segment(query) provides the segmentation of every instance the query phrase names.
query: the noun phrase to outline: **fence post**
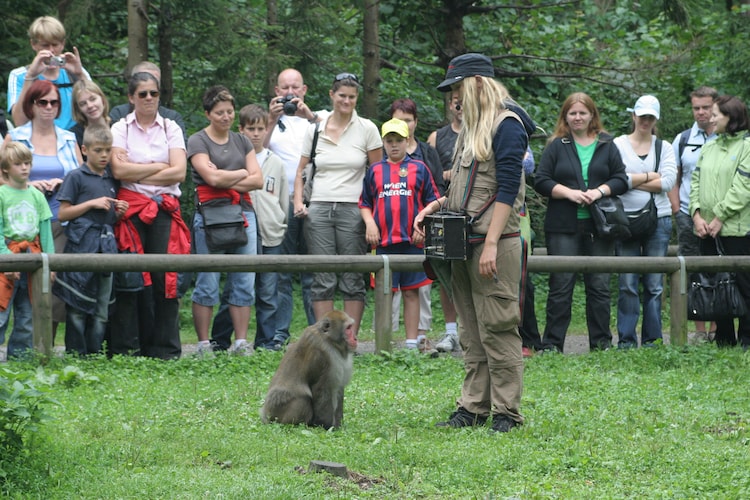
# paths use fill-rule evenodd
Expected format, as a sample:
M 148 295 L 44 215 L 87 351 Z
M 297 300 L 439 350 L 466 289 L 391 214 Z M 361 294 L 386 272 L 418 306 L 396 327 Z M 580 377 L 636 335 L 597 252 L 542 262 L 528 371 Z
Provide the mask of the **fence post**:
M 687 311 L 686 276 L 684 259 L 680 256 L 680 269 L 670 274 L 670 340 L 672 344 L 681 346 L 687 344 Z
M 392 282 L 391 273 L 388 256 L 382 254 L 384 266 L 376 272 L 375 277 L 374 302 L 375 308 L 374 312 L 375 332 L 375 353 L 391 352 L 392 348 L 391 342 L 392 338 Z
M 30 273 L 30 279 L 33 331 L 33 346 L 36 351 L 41 353 L 46 357 L 51 357 L 53 352 L 52 329 L 51 302 L 51 283 L 48 256 L 46 253 L 42 253 L 42 266 L 36 269 Z

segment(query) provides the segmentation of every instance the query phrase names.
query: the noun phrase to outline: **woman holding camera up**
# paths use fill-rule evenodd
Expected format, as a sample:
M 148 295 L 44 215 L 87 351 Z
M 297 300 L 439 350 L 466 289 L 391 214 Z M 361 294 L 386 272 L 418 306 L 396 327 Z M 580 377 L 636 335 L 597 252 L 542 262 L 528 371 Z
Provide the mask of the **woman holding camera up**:
M 463 211 L 472 218 L 472 237 L 476 237 L 469 259 L 451 261 L 451 286 L 454 302 L 459 318 L 459 340 L 464 353 L 465 376 L 457 410 L 437 426 L 455 428 L 483 425 L 492 416 L 492 432 L 507 432 L 524 422 L 520 410 L 523 370 L 522 343 L 518 328 L 520 321 L 519 288 L 521 277 L 522 250 L 519 213 L 525 194 L 522 163 L 528 144 L 528 135 L 536 128 L 527 113 L 511 100 L 506 88 L 494 78 L 494 69 L 491 59 L 483 55 L 470 53 L 455 57 L 450 63 L 445 80 L 437 87 L 441 92 L 458 91 L 463 113 L 463 124 L 457 140 L 450 185 L 445 196 L 429 205 L 416 216 L 414 223 L 415 230 L 424 235 L 423 223 L 425 216 L 436 213 L 442 208 L 455 212 Z
M 382 141 L 377 126 L 369 120 L 359 117 L 355 109 L 359 91 L 359 82 L 356 75 L 349 73 L 340 73 L 335 78 L 329 94 L 334 110 L 315 127 L 309 127 L 302 145 L 302 154 L 297 170 L 294 189 L 294 217 L 306 217 L 305 234 L 309 254 L 338 255 L 364 255 L 367 250 L 365 235 L 365 225 L 358 206 L 365 172 L 369 165 L 382 159 Z M 355 321 L 355 335 L 358 331 L 363 311 L 366 288 L 362 273 L 349 273 L 314 273 L 311 291 L 314 312 L 317 320 L 333 309 L 336 289 L 343 295 L 344 309 Z M 309 209 L 303 202 L 304 181 L 303 174 L 310 160 L 313 137 L 317 129 L 319 134 L 314 162 L 315 170 Z

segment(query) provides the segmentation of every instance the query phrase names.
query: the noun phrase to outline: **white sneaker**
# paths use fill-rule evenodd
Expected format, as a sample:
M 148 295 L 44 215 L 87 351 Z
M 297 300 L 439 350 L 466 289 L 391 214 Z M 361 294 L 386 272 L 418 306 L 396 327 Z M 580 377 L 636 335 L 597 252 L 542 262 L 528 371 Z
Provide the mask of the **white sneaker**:
M 214 344 L 212 343 L 206 344 L 198 343 L 197 352 L 197 356 L 202 357 L 213 357 L 213 350 Z
M 245 356 L 249 356 L 253 354 L 254 350 L 252 344 L 248 342 L 243 343 L 238 345 L 236 344 L 231 347 L 228 352 L 230 355 Z
M 440 341 L 435 346 L 438 352 L 452 352 L 458 349 L 458 339 L 456 334 L 450 334 L 446 333 Z

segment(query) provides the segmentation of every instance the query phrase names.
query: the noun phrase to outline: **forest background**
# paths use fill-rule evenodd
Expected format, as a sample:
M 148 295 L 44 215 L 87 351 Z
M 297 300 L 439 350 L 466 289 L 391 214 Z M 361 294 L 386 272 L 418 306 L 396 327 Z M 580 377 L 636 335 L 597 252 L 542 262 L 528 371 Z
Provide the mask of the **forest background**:
M 497 76 L 541 127 L 531 144 L 538 161 L 545 143 L 545 134 L 553 131 L 561 103 L 570 92 L 583 91 L 594 97 L 606 128 L 615 135 L 629 132 L 631 119 L 626 109 L 643 93 L 655 94 L 663 105 L 658 134 L 668 140 L 693 123 L 688 94 L 699 85 L 709 85 L 747 101 L 750 96 L 750 0 L 558 0 L 518 0 L 514 3 L 471 0 L 361 0 L 355 3 L 336 0 L 127 0 L 5 0 L 0 26 L 0 102 L 6 103 L 7 76 L 13 68 L 30 63 L 34 55 L 26 33 L 32 20 L 41 15 L 54 15 L 63 21 L 68 35 L 65 50 L 79 49 L 84 66 L 106 93 L 112 106 L 127 101 L 125 73 L 139 60 L 152 60 L 162 67 L 162 103 L 184 114 L 189 135 L 207 124 L 199 101 L 204 90 L 215 83 L 228 86 L 240 105 L 270 102 L 277 73 L 288 66 L 300 69 L 309 88 L 306 101 L 312 109 L 330 108 L 328 93 L 334 74 L 347 71 L 360 75 L 363 86 L 358 107 L 360 114 L 382 124 L 392 101 L 403 96 L 413 98 L 419 106 L 418 138 L 424 140 L 430 132 L 446 122 L 445 96 L 435 90 L 451 57 L 466 52 L 480 52 L 493 58 Z M 545 203 L 529 189 L 533 225 L 540 238 Z M 192 196 L 183 196 L 185 213 L 192 213 Z

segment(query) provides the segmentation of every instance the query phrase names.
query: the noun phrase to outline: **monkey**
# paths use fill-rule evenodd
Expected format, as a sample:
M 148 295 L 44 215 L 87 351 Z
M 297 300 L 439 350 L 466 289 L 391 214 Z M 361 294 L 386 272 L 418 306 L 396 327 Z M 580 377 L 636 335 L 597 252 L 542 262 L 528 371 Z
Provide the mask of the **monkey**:
M 320 426 L 326 429 L 339 428 L 342 424 L 344 389 L 350 380 L 353 368 L 353 356 L 357 346 L 357 339 L 354 333 L 354 320 L 343 311 L 333 310 L 318 321 L 304 330 L 299 340 L 289 345 L 270 383 L 269 389 L 260 412 L 261 420 L 265 423 L 276 422 L 284 424 L 305 424 L 309 426 Z

